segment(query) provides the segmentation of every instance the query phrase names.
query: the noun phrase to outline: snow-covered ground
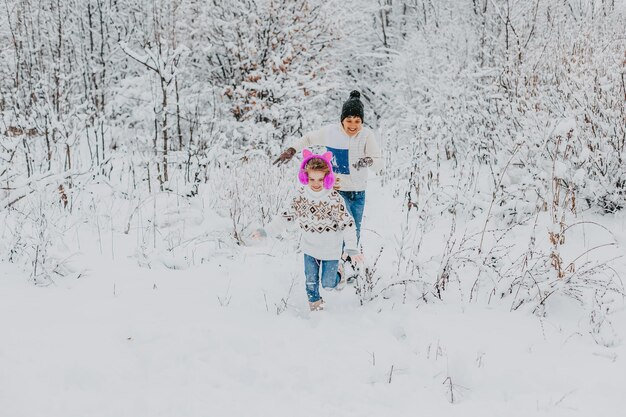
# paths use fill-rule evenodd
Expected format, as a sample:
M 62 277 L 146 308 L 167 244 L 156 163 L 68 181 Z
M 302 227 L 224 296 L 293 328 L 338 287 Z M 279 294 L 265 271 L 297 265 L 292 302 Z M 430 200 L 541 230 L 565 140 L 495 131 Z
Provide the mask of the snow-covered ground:
M 522 309 L 510 312 L 508 306 L 438 301 L 401 303 L 401 298 L 377 299 L 362 306 L 350 285 L 342 292 L 324 293 L 328 310 L 311 314 L 307 308 L 300 254 L 293 253 L 291 242 L 271 240 L 263 244 L 223 252 L 199 266 L 177 271 L 152 263 L 151 268 L 139 267 L 136 259 L 123 251 L 136 243 L 131 235 L 80 236 L 82 255 L 73 261 L 89 270 L 78 279 L 60 279 L 48 287 L 34 287 L 14 265 L 2 264 L 0 273 L 0 417 L 141 416 L 418 416 L 622 416 L 626 383 L 626 313 L 623 309 L 611 315 L 615 338 L 611 348 L 595 343 L 587 328 L 588 316 L 568 298 L 553 299 L 544 318 Z M 392 200 L 375 184 L 368 193 L 364 239 L 370 261 L 380 246 L 393 247 L 401 223 L 397 200 Z

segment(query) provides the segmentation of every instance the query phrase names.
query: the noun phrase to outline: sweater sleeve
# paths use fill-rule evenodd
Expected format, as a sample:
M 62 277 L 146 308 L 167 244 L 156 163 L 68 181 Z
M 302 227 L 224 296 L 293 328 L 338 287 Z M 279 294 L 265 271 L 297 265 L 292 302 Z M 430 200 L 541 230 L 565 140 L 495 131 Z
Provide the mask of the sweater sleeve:
M 370 168 L 372 171 L 377 172 L 385 169 L 385 165 L 383 156 L 379 145 L 378 144 L 375 134 L 372 132 L 366 139 L 366 143 L 365 156 L 372 158 L 373 162 L 372 166 Z
M 294 141 L 293 148 L 298 152 L 302 151 L 302 149 L 309 147 L 313 145 L 324 145 L 323 140 L 324 139 L 323 128 L 318 130 L 306 133 L 303 137 L 298 140 Z

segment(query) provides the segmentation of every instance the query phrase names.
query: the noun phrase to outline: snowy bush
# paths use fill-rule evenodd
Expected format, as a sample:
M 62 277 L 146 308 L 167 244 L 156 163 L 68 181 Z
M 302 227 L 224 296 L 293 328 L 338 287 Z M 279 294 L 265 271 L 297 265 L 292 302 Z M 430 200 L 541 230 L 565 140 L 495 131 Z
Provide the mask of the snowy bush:
M 20 197 L 4 200 L 1 220 L 3 225 L 1 237 L 0 261 L 15 263 L 23 267 L 36 285 L 48 285 L 57 279 L 75 273 L 79 276 L 81 272 L 72 266 L 70 261 L 74 252 L 66 243 L 66 234 L 73 226 L 69 214 L 71 210 L 69 203 L 71 192 L 63 182 L 58 185 L 56 181 L 62 181 L 59 177 L 46 178 L 41 176 L 37 181 L 33 181 L 16 188 L 21 193 Z

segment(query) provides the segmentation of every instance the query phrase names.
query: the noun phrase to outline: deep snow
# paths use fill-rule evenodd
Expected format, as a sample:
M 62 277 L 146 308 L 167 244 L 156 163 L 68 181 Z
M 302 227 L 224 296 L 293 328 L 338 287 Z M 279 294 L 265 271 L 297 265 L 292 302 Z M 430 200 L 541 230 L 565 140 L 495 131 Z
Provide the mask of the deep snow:
M 361 307 L 352 287 L 323 295 L 329 307 L 323 313 L 309 313 L 306 302 L 301 255 L 293 252 L 293 242 L 274 240 L 220 254 L 200 266 L 177 271 L 153 264 L 151 269 L 139 267 L 134 256 L 124 256 L 125 238 L 131 248 L 133 237 L 115 234 L 116 254 L 102 252 L 95 237 L 81 239 L 82 255 L 74 261 L 89 270 L 78 279 L 60 279 L 48 287 L 34 287 L 12 264 L 0 266 L 0 417 L 141 416 L 418 416 L 620 416 L 623 412 L 623 390 L 626 385 L 625 350 L 623 344 L 626 313 L 622 310 L 612 315 L 618 343 L 608 348 L 595 343 L 585 328 L 586 316 L 567 298 L 554 300 L 546 317 L 538 317 L 523 309 L 512 312 L 498 306 L 448 302 L 410 303 L 380 299 Z M 370 260 L 380 245 L 392 247 L 399 220 L 397 200 L 391 206 L 376 183 L 368 194 L 364 238 Z

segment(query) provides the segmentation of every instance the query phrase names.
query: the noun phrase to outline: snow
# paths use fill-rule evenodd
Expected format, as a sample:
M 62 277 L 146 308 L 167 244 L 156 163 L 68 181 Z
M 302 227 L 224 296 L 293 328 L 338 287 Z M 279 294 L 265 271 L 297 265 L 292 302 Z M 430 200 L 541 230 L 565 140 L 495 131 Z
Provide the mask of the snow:
M 563 119 L 555 121 L 555 125 L 552 134 L 555 136 L 560 136 L 564 137 L 571 131 L 575 131 L 577 126 L 576 120 L 573 118 L 569 118 L 567 119 Z
M 567 177 L 568 170 L 568 166 L 564 163 L 561 161 L 555 161 L 554 164 L 554 173 L 553 171 L 554 178 L 562 179 L 566 179 Z
M 302 260 L 288 241 L 273 241 L 216 256 L 201 265 L 178 271 L 154 264 L 151 269 L 139 267 L 133 257 L 121 256 L 124 235 L 114 237 L 120 246 L 118 255 L 101 254 L 96 239 L 82 239 L 81 263 L 90 265 L 91 271 L 78 279 L 62 279 L 47 287 L 35 287 L 9 265 L 2 265 L 0 280 L 0 328 L 3 335 L 0 351 L 0 403 L 6 416 L 187 416 L 230 415 L 313 416 L 324 415 L 363 416 L 426 414 L 452 416 L 525 416 L 620 415 L 623 387 L 626 383 L 624 336 L 624 308 L 611 316 L 619 339 L 612 348 L 596 344 L 585 329 L 585 316 L 571 299 L 560 298 L 549 304 L 550 312 L 543 318 L 523 309 L 511 312 L 502 306 L 440 301 L 418 304 L 378 299 L 361 306 L 352 286 L 340 292 L 323 292 L 328 309 L 314 313 L 308 311 L 301 268 Z M 381 242 L 392 246 L 400 216 L 391 214 L 384 190 L 374 183 L 368 193 L 364 237 L 369 258 Z
M 59 1 L 34 9 L 29 2 L 8 2 L 0 26 L 0 177 L 0 417 L 137 416 L 525 416 L 620 416 L 624 414 L 626 315 L 624 243 L 626 239 L 623 86 L 623 26 L 626 2 L 524 2 L 445 0 L 412 7 L 404 2 L 287 1 L 179 2 L 119 1 L 94 3 Z M 363 232 L 367 272 L 341 292 L 323 292 L 327 310 L 311 314 L 305 297 L 302 260 L 296 234 L 250 243 L 249 232 L 273 219 L 296 185 L 297 162 L 278 167 L 270 164 L 293 140 L 336 119 L 351 89 L 362 91 L 366 124 L 377 130 L 388 169 L 369 184 Z

